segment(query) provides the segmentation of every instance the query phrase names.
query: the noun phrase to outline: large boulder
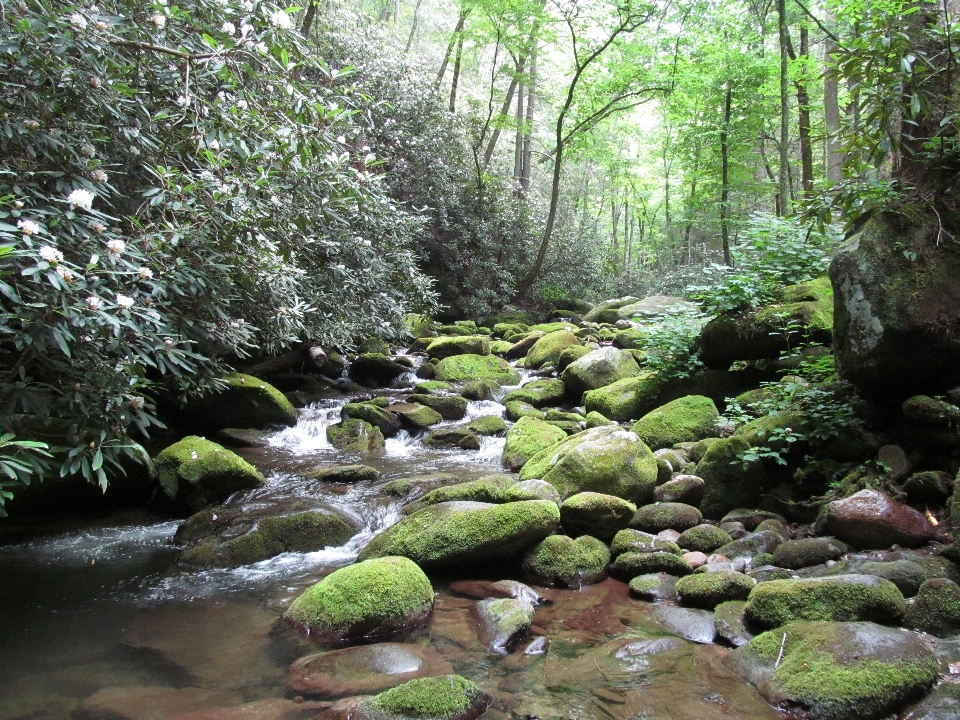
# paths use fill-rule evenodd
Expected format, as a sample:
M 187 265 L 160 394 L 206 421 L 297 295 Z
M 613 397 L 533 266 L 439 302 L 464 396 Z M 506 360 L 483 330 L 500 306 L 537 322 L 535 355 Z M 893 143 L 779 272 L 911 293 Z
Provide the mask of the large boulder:
M 521 402 L 526 403 L 536 408 L 540 408 L 550 405 L 559 405 L 565 397 L 565 386 L 559 379 L 541 378 L 529 382 L 505 395 L 502 401 L 504 405 L 513 402 Z
M 234 453 L 211 441 L 195 436 L 189 436 L 163 450 L 155 459 L 160 485 L 164 493 L 174 505 L 194 513 L 209 505 L 221 503 L 235 492 L 263 486 L 265 480 L 258 470 Z
M 694 474 L 705 481 L 704 494 L 700 507 L 705 517 L 717 519 L 735 508 L 753 505 L 760 501 L 762 493 L 767 489 L 768 478 L 760 460 L 741 461 L 741 456 L 751 448 L 750 444 L 741 437 L 735 436 L 713 442 L 697 464 Z
M 525 464 L 520 473 L 520 480 L 542 479 L 557 488 L 563 498 L 585 491 L 614 495 L 639 505 L 651 500 L 657 474 L 657 464 L 652 452 L 637 436 L 614 425 L 593 428 L 570 437 L 558 445 L 541 451 Z
M 625 421 L 640 417 L 658 405 L 658 397 L 663 382 L 655 371 L 644 370 L 635 376 L 623 379 L 596 389 L 583 393 L 583 403 L 587 412 L 597 412 L 610 420 Z
M 334 712 L 333 718 L 359 720 L 472 720 L 484 714 L 492 699 L 474 683 L 458 675 L 448 675 L 437 677 L 415 679 L 371 697 L 345 701 L 342 715 Z
M 598 582 L 605 576 L 605 569 L 610 560 L 610 550 L 605 544 L 596 538 L 586 535 L 574 539 L 564 535 L 551 535 L 527 552 L 521 566 L 527 578 L 533 583 L 544 586 L 577 587 Z
M 484 356 L 491 354 L 491 342 L 489 337 L 484 335 L 472 335 L 468 336 L 441 337 L 435 339 L 427 346 L 426 351 L 431 358 L 442 359 L 456 355 L 471 354 Z
M 507 432 L 502 458 L 505 467 L 514 472 L 519 472 L 524 465 L 539 452 L 547 448 L 555 446 L 568 437 L 564 431 L 538 418 L 530 416 L 523 416 Z
M 567 347 L 580 344 L 580 340 L 573 333 L 566 329 L 562 329 L 547 334 L 537 340 L 527 353 L 524 364 L 526 368 L 536 369 L 549 362 L 556 364 L 561 354 Z
M 696 303 L 677 297 L 662 295 L 653 295 L 646 297 L 642 300 L 624 305 L 618 309 L 616 314 L 619 319 L 631 320 L 636 318 L 640 321 L 646 320 L 663 315 L 672 315 L 699 311 Z
M 516 477 L 503 475 L 493 475 L 475 480 L 433 489 L 415 501 L 404 507 L 404 514 L 412 514 L 428 506 L 446 502 L 463 501 L 498 504 L 511 501 L 508 498 L 508 492 L 517 482 Z
M 946 578 L 935 578 L 926 581 L 920 587 L 917 596 L 908 606 L 904 621 L 904 626 L 942 637 L 948 637 L 960 633 L 960 585 Z
M 415 563 L 404 557 L 379 557 L 338 569 L 299 595 L 284 614 L 284 619 L 291 625 L 306 633 L 315 641 L 322 644 L 336 644 L 390 636 L 420 627 L 427 621 L 433 609 L 434 595 L 430 581 Z
M 372 454 L 382 452 L 386 446 L 384 436 L 380 429 L 363 420 L 357 419 L 352 419 L 327 427 L 327 438 L 332 446 L 345 452 L 360 454 Z
M 640 368 L 633 356 L 629 352 L 610 347 L 603 347 L 586 354 L 568 365 L 561 375 L 569 397 L 579 401 L 584 392 L 604 386 L 640 373 Z
M 484 379 L 496 381 L 501 386 L 518 384 L 520 380 L 519 373 L 501 358 L 489 355 L 484 356 L 473 354 L 462 354 L 443 359 L 436 366 L 435 379 L 439 381 L 452 382 L 464 382 L 473 380 Z
M 554 532 L 559 521 L 559 510 L 556 503 L 543 500 L 531 500 L 496 505 L 476 502 L 450 502 L 429 506 L 400 521 L 373 538 L 360 554 L 360 560 L 382 556 L 399 555 L 410 558 L 425 569 L 463 567 L 472 564 L 492 563 L 512 558 Z
M 717 434 L 716 422 L 719 418 L 719 413 L 713 401 L 706 396 L 690 395 L 673 401 L 659 407 L 643 416 L 633 425 L 632 430 L 647 444 L 654 449 L 668 448 L 679 442 L 695 442 Z
M 187 426 L 211 434 L 226 428 L 249 429 L 261 429 L 273 426 L 295 426 L 297 421 L 297 411 L 290 402 L 277 388 L 255 377 L 239 373 L 233 373 L 222 379 L 225 385 L 222 391 L 212 393 L 199 398 L 191 398 L 182 410 L 180 416 Z
M 919 393 L 935 395 L 960 384 L 960 257 L 952 241 L 940 242 L 942 226 L 934 212 L 913 215 L 889 212 L 873 215 L 836 255 L 829 271 L 835 291 L 835 349 L 839 373 L 868 394 L 895 401 Z M 944 213 L 948 232 L 957 234 L 955 215 Z
M 805 340 L 827 344 L 831 343 L 833 326 L 833 295 L 828 279 L 823 278 L 782 289 L 782 302 L 753 311 L 719 315 L 704 326 L 699 339 L 700 357 L 707 367 L 726 370 L 735 360 L 755 360 L 779 357 L 780 353 Z
M 883 549 L 895 544 L 907 547 L 914 547 L 924 544 L 934 537 L 935 531 L 923 514 L 901 503 L 896 502 L 880 491 L 865 489 L 846 498 L 827 504 L 826 532 L 855 547 L 866 549 Z
M 738 676 L 755 686 L 762 696 L 774 707 L 801 712 L 803 717 L 820 720 L 875 719 L 894 714 L 912 700 L 920 698 L 937 680 L 939 666 L 933 651 L 915 634 L 866 622 L 816 622 L 798 621 L 757 636 L 747 644 L 733 651 L 724 663 Z
M 623 307 L 629 305 L 639 302 L 641 299 L 633 296 L 625 296 L 620 298 L 607 300 L 594 307 L 585 314 L 583 318 L 585 322 L 602 322 L 615 323 L 619 318 L 617 310 Z
M 409 367 L 393 360 L 385 354 L 377 352 L 366 352 L 357 356 L 351 364 L 348 373 L 349 377 L 356 382 L 373 386 L 380 386 L 387 385 L 400 376 L 410 371 Z
M 584 492 L 568 497 L 560 507 L 561 522 L 566 530 L 576 534 L 590 535 L 606 542 L 611 541 L 618 532 L 626 528 L 636 512 L 636 506 L 632 503 L 614 496 L 592 492 Z

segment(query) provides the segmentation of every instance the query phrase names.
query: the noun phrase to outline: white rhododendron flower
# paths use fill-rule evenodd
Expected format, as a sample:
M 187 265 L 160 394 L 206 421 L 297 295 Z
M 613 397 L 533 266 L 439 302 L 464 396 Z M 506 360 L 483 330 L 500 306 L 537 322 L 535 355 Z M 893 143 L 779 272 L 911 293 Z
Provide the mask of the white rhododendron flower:
M 63 256 L 62 252 L 52 247 L 44 246 L 38 249 L 38 253 L 43 261 L 53 264 L 63 261 Z
M 102 302 L 100 298 L 96 296 L 88 296 L 85 301 L 88 308 L 92 310 L 96 310 L 100 308 L 102 304 Z
M 231 22 L 227 21 L 222 24 L 221 29 L 222 32 L 231 36 L 235 34 L 236 30 L 236 26 Z
M 133 298 L 117 293 L 116 296 L 116 303 L 121 310 L 126 310 L 132 307 L 135 302 Z
M 84 189 L 75 189 L 67 196 L 67 201 L 71 206 L 88 210 L 92 209 L 92 204 L 94 197 L 92 193 Z
M 25 236 L 31 236 L 41 231 L 39 225 L 34 221 L 27 219 L 22 219 L 17 222 L 17 226 Z
M 138 270 L 139 277 L 144 280 L 153 278 L 153 273 L 151 269 L 147 267 L 140 267 Z
M 273 24 L 282 29 L 288 30 L 292 28 L 292 21 L 288 13 L 283 10 L 278 10 L 271 14 L 270 19 Z
M 76 29 L 81 31 L 87 29 L 87 22 L 85 18 L 79 13 L 75 12 L 70 16 L 69 20 L 71 25 Z
M 111 239 L 105 244 L 109 252 L 114 255 L 118 255 L 122 254 L 125 249 L 125 243 L 123 240 L 115 239 Z

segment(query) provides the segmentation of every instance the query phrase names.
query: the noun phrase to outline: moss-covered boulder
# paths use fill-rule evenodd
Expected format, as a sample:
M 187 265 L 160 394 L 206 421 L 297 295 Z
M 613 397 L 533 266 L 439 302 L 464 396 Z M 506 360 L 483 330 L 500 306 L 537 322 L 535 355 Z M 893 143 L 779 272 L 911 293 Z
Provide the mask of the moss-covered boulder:
M 426 348 L 426 352 L 431 358 L 442 359 L 456 355 L 469 354 L 484 356 L 491 354 L 491 342 L 489 337 L 484 335 L 472 335 L 468 336 L 440 337 L 433 340 Z
M 530 459 L 543 450 L 557 445 L 568 437 L 564 431 L 538 418 L 529 416 L 523 416 L 508 430 L 502 457 L 502 461 L 505 467 L 514 472 L 519 472 Z
M 693 568 L 680 556 L 671 552 L 656 551 L 658 552 L 626 552 L 618 555 L 610 567 L 610 575 L 622 581 L 627 582 L 640 575 L 663 573 L 675 576 L 683 576 L 691 573 Z
M 185 532 L 177 536 L 205 537 L 185 550 L 179 559 L 180 564 L 192 567 L 235 567 L 262 561 L 285 552 L 314 552 L 330 546 L 341 546 L 359 530 L 356 523 L 342 514 L 329 509 L 320 509 L 263 518 L 254 523 L 246 522 L 242 516 L 222 525 L 213 519 L 228 513 L 219 509 L 218 514 L 208 510 L 202 511 L 185 521 Z M 201 533 L 204 527 L 215 531 L 210 533 Z M 239 534 L 247 525 L 247 532 Z
M 558 445 L 541 451 L 524 465 L 520 473 L 520 480 L 542 479 L 555 486 L 563 498 L 582 492 L 589 491 L 613 495 L 637 504 L 647 502 L 651 497 L 657 474 L 656 462 L 650 449 L 633 433 L 622 430 L 617 426 L 605 426 L 584 431 L 566 439 Z
M 711 399 L 704 396 L 690 395 L 673 401 L 659 407 L 643 416 L 633 425 L 632 430 L 653 449 L 672 447 L 676 442 L 695 442 L 717 433 L 716 422 L 720 416 L 717 407 Z
M 610 299 L 600 303 L 594 307 L 584 315 L 584 321 L 589 322 L 604 322 L 615 323 L 619 318 L 617 312 L 620 308 L 640 301 L 640 298 L 632 296 L 625 296 L 620 298 Z
M 773 706 L 802 713 L 806 717 L 822 720 L 846 720 L 850 718 L 873 720 L 889 716 L 924 694 L 936 681 L 939 670 L 936 656 L 917 635 L 867 622 L 816 622 L 798 621 L 761 634 L 736 650 L 725 660 L 725 665 L 745 681 L 754 685 L 765 699 Z
M 584 492 L 568 497 L 560 507 L 561 520 L 566 530 L 574 534 L 589 535 L 609 543 L 619 531 L 626 528 L 636 511 L 636 505 L 615 496 L 591 492 Z
M 579 401 L 585 391 L 596 389 L 639 374 L 640 368 L 633 356 L 628 352 L 610 347 L 604 347 L 588 353 L 568 365 L 561 375 L 568 396 Z
M 739 559 L 752 560 L 762 555 L 770 555 L 783 542 L 783 537 L 778 532 L 768 530 L 750 533 L 716 549 L 716 554 L 722 555 L 732 560 Z M 765 562 L 756 564 L 769 564 L 772 559 L 771 555 Z
M 452 382 L 464 382 L 472 380 L 493 380 L 502 386 L 519 384 L 520 380 L 519 373 L 501 358 L 489 355 L 484 356 L 473 354 L 462 354 L 443 359 L 437 364 L 434 377 L 437 381 Z
M 357 419 L 352 419 L 327 427 L 327 438 L 332 446 L 345 452 L 360 454 L 375 454 L 383 451 L 385 447 L 385 438 L 380 429 L 363 420 Z
M 758 503 L 768 484 L 768 478 L 762 464 L 759 460 L 742 461 L 742 456 L 751 448 L 750 444 L 740 437 L 733 436 L 712 442 L 697 464 L 694 474 L 703 479 L 705 484 L 704 495 L 699 508 L 707 518 L 718 518 L 733 509 Z
M 491 698 L 474 683 L 458 675 L 448 675 L 437 677 L 414 679 L 359 702 L 347 715 L 358 720 L 474 720 L 482 715 L 490 704 Z
M 907 609 L 903 596 L 894 584 L 882 578 L 865 575 L 839 575 L 830 577 L 770 581 L 757 585 L 750 594 L 745 612 L 747 618 L 761 627 L 773 628 L 795 620 L 866 620 L 882 623 L 898 623 Z
M 654 492 L 654 501 L 662 503 L 671 502 L 676 502 L 694 506 L 699 506 L 703 498 L 705 487 L 704 480 L 695 475 L 681 474 L 657 486 Z M 662 469 L 660 465 L 662 459 L 658 457 L 658 469 Z M 660 481 L 661 474 L 658 473 L 658 484 Z
M 454 428 L 441 428 L 433 430 L 425 436 L 422 442 L 423 446 L 429 448 L 458 448 L 464 450 L 479 450 L 481 445 L 480 437 L 471 430 L 465 427 L 458 427 Z
M 496 652 L 505 654 L 529 633 L 535 614 L 534 606 L 526 600 L 513 598 L 492 597 L 480 600 L 475 607 L 480 621 L 479 636 L 482 642 Z
M 435 410 L 419 402 L 406 403 L 400 402 L 391 404 L 384 410 L 397 416 L 400 420 L 402 426 L 410 431 L 417 432 L 442 422 L 443 416 Z
M 433 380 L 430 380 L 416 384 L 412 391 L 413 395 L 443 395 L 454 390 L 454 386 L 450 383 Z M 415 397 L 411 400 L 416 401 Z
M 617 311 L 617 318 L 630 320 L 635 319 L 639 322 L 664 315 L 672 315 L 697 312 L 698 308 L 696 303 L 678 297 L 663 295 L 650 295 L 639 301 L 630 303 L 621 307 Z
M 588 354 L 593 350 L 597 349 L 595 345 L 590 346 L 578 345 L 572 345 L 567 347 L 563 350 L 555 364 L 556 370 L 561 373 L 572 363 Z
M 639 508 L 630 522 L 630 527 L 635 529 L 654 534 L 658 533 L 664 530 L 674 530 L 681 533 L 686 530 L 701 524 L 704 519 L 697 508 L 681 503 L 666 502 L 647 505 Z
M 720 603 L 714 608 L 714 626 L 718 636 L 734 647 L 739 647 L 746 644 L 754 637 L 754 633 L 747 627 L 744 615 L 745 601 L 732 600 Z
M 209 505 L 220 503 L 235 492 L 259 487 L 266 482 L 259 471 L 236 454 L 217 444 L 196 436 L 189 436 L 163 450 L 155 459 L 161 489 L 173 504 L 192 513 L 201 510 Z
M 777 357 L 801 340 L 828 344 L 832 341 L 833 319 L 833 294 L 827 278 L 820 279 L 784 289 L 785 297 L 802 298 L 766 306 L 756 311 L 719 315 L 704 326 L 699 337 L 700 358 L 708 368 L 727 369 L 735 360 L 756 360 Z M 799 330 L 792 330 L 789 326 L 797 326 Z
M 699 524 L 682 532 L 676 543 L 681 547 L 688 550 L 709 553 L 731 542 L 732 538 L 727 532 L 715 526 L 708 524 Z
M 297 421 L 297 411 L 291 403 L 277 388 L 255 377 L 239 373 L 234 373 L 223 378 L 224 390 L 189 400 L 179 416 L 186 426 L 212 434 L 226 428 L 249 429 L 262 429 L 274 426 L 295 426 Z
M 575 539 L 562 535 L 553 535 L 546 538 L 527 552 L 522 561 L 522 568 L 527 579 L 535 584 L 547 586 L 574 587 L 598 582 L 604 578 L 606 567 L 610 560 L 610 550 L 605 544 L 596 538 L 585 535 Z
M 518 482 L 515 477 L 503 475 L 492 475 L 474 480 L 438 488 L 431 490 L 414 502 L 404 506 L 404 513 L 408 515 L 418 511 L 428 506 L 446 502 L 459 501 L 466 501 L 499 504 L 509 502 L 507 493 Z
M 714 572 L 698 573 L 681 578 L 676 584 L 676 590 L 680 601 L 683 605 L 707 609 L 712 609 L 722 602 L 738 600 L 746 600 L 756 583 L 754 579 L 742 573 L 726 570 L 721 570 Z
M 464 418 L 467 412 L 468 402 L 465 398 L 458 395 L 416 395 L 412 399 L 417 403 L 427 407 L 435 411 L 445 420 L 459 420 Z
M 433 609 L 434 595 L 430 581 L 417 565 L 405 557 L 380 557 L 338 569 L 299 595 L 284 614 L 284 619 L 291 625 L 308 634 L 315 641 L 322 644 L 336 644 L 374 638 L 384 638 L 420 627 L 427 621 Z
M 563 351 L 570 346 L 580 345 L 580 340 L 573 333 L 566 329 L 561 329 L 547 334 L 537 340 L 527 353 L 524 362 L 525 368 L 536 369 L 547 363 L 557 363 Z
M 385 354 L 372 352 L 359 354 L 351 364 L 348 371 L 348 376 L 353 380 L 358 383 L 370 386 L 383 386 L 388 385 L 403 374 L 410 372 L 410 368 L 392 359 Z
M 369 481 L 376 481 L 380 476 L 379 471 L 370 466 L 359 464 L 350 464 L 315 468 L 304 472 L 303 475 L 308 478 L 327 482 L 346 483 Z
M 663 572 L 635 576 L 629 582 L 629 590 L 632 597 L 649 602 L 655 602 L 674 601 L 677 596 L 676 587 L 677 577 Z
M 520 388 L 507 393 L 502 401 L 505 405 L 515 402 L 522 402 L 537 408 L 560 404 L 565 396 L 565 389 L 563 384 L 560 380 L 548 378 L 540 378 L 526 383 Z
M 372 539 L 359 555 L 360 559 L 392 555 L 408 557 L 426 570 L 493 563 L 514 557 L 554 532 L 559 521 L 559 509 L 555 503 L 541 499 L 496 505 L 473 502 L 449 502 L 427 507 L 400 521 Z
M 373 402 L 352 402 L 344 405 L 341 409 L 341 420 L 345 422 L 353 419 L 362 420 L 379 429 L 384 437 L 392 437 L 396 435 L 402 430 L 403 426 L 398 416 Z
M 489 400 L 493 399 L 495 391 L 499 390 L 499 385 L 495 382 L 491 380 L 475 380 L 464 383 L 460 391 L 460 395 L 468 400 L 479 401 Z
M 826 563 L 832 560 L 837 560 L 849 551 L 849 546 L 831 537 L 818 537 L 785 541 L 773 551 L 773 564 L 779 567 L 791 569 L 797 569 Z
M 506 424 L 501 416 L 494 415 L 486 415 L 472 419 L 465 427 L 476 434 L 482 436 L 501 436 L 505 434 L 507 430 Z
M 904 619 L 904 626 L 942 637 L 947 637 L 960 633 L 960 585 L 948 579 L 938 578 L 928 580 L 920 586 L 918 594 L 909 604 Z
M 602 387 L 584 392 L 583 401 L 586 412 L 597 412 L 612 420 L 619 421 L 627 421 L 641 416 L 657 405 L 657 400 L 662 383 L 658 374 L 654 371 L 644 370 L 635 376 L 623 379 Z
M 628 552 L 642 553 L 661 552 L 669 552 L 678 556 L 682 554 L 681 548 L 674 542 L 660 538 L 655 535 L 637 530 L 627 528 L 616 533 L 612 542 L 611 549 L 614 556 Z

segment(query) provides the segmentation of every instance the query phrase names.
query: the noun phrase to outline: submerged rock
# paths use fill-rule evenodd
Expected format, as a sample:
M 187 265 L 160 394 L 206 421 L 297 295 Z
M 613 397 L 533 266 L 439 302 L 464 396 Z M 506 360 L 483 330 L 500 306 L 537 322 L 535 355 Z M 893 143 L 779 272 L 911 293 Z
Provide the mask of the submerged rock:
M 669 632 L 696 643 L 713 643 L 716 637 L 716 631 L 714 625 L 714 615 L 710 611 L 666 605 L 658 605 L 653 612 L 654 616 Z
M 756 686 L 761 695 L 772 705 L 788 712 L 795 711 L 819 720 L 874 719 L 888 716 L 924 694 L 936 681 L 939 669 L 935 655 L 920 638 L 911 633 L 866 622 L 817 622 L 797 621 L 758 636 L 732 653 L 724 663 L 744 680 Z
M 489 599 L 482 600 L 476 603 L 476 610 L 480 620 L 480 639 L 494 651 L 505 654 L 518 642 L 528 635 L 534 618 L 535 611 L 533 605 L 526 601 L 509 598 Z
M 629 587 L 631 596 L 650 602 L 674 601 L 677 597 L 676 584 L 679 578 L 664 572 L 639 575 L 629 581 Z

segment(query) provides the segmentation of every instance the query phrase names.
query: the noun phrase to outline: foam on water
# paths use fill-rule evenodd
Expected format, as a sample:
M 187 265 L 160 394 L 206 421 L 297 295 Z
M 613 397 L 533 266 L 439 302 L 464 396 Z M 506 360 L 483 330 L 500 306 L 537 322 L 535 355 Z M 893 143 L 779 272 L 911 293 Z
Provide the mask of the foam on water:
M 93 559 L 100 561 L 112 561 L 135 560 L 146 552 L 168 544 L 179 525 L 179 520 L 147 525 L 123 526 L 84 530 L 13 545 L 0 546 L 0 558 L 17 560 L 22 559 L 45 565 L 66 566 L 85 566 Z
M 327 427 L 340 421 L 340 412 L 343 402 L 338 400 L 327 400 L 312 404 L 300 410 L 296 426 L 282 430 L 267 437 L 271 447 L 282 448 L 294 454 L 307 454 L 332 448 L 327 438 Z

